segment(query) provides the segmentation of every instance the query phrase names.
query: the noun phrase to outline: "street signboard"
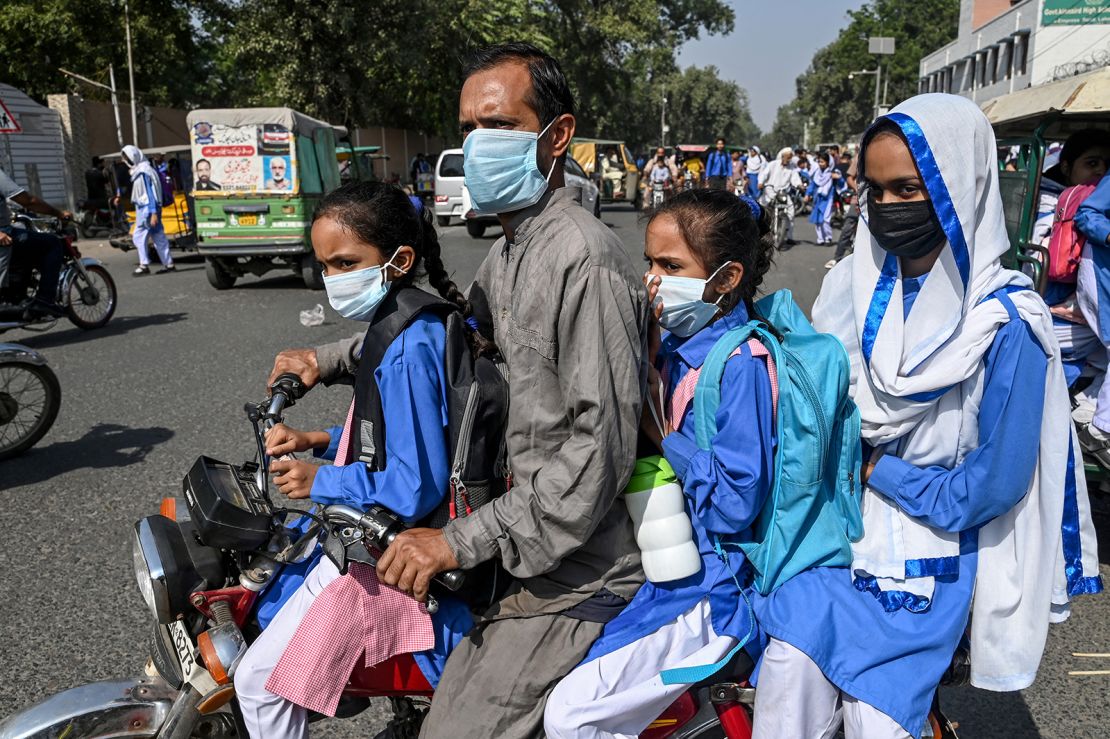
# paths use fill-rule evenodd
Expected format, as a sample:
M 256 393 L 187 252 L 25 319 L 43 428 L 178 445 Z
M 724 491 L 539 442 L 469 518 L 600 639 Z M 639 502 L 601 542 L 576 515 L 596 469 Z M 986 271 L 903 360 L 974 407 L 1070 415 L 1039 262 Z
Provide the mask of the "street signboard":
M 22 129 L 19 124 L 0 98 L 0 133 L 20 133 Z
M 871 37 L 868 39 L 869 49 L 869 53 L 881 55 L 893 55 L 895 52 L 895 37 Z M 1061 0 L 1066 2 L 1067 0 Z
M 1042 25 L 1087 25 L 1110 24 L 1110 0 L 1044 0 L 1042 15 Z

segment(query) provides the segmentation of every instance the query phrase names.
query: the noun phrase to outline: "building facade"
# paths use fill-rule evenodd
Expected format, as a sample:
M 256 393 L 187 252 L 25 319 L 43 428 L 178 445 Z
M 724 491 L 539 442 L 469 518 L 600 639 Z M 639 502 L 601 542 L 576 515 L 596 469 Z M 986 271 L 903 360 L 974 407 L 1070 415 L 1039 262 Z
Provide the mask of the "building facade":
M 70 194 L 72 190 L 65 159 L 62 124 L 59 113 L 36 102 L 12 86 L 0 83 L 0 125 L 0 167 L 21 186 L 57 206 L 72 209 L 76 206 Z
M 1031 86 L 1042 84 L 1110 64 L 1110 0 L 961 0 L 958 36 L 955 40 L 921 60 L 919 91 L 955 93 L 981 102 Z

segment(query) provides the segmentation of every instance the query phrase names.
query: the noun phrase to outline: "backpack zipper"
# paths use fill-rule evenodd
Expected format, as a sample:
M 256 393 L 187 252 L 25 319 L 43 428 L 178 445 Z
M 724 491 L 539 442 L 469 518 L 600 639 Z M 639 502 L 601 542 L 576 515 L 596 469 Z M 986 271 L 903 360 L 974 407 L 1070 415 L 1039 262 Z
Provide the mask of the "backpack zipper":
M 462 479 L 468 454 L 479 397 L 479 388 L 476 380 L 471 386 L 463 413 L 459 436 L 453 460 L 450 482 L 452 490 L 451 510 L 450 514 L 451 518 L 456 518 L 458 514 L 456 503 L 456 494 L 460 496 L 465 507 L 465 514 L 469 515 L 472 511 L 467 496 L 467 490 Z
M 819 475 L 823 475 L 827 460 L 828 446 L 830 433 L 828 427 L 828 423 L 822 408 L 819 397 L 814 388 L 810 378 L 799 358 L 794 353 L 782 346 L 784 353 L 793 360 L 795 367 L 795 376 L 799 378 L 798 384 L 812 405 L 817 419 L 820 443 L 820 464 Z

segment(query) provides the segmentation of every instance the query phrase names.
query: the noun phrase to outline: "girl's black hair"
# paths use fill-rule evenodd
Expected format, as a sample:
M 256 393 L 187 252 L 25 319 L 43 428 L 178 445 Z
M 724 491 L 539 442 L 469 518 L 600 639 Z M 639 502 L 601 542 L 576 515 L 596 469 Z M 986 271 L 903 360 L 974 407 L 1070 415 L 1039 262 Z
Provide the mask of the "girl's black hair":
M 727 313 L 741 301 L 751 310 L 759 287 L 773 263 L 774 246 L 770 236 L 770 220 L 767 209 L 761 208 L 758 217 L 747 203 L 726 190 L 696 189 L 685 191 L 666 201 L 652 213 L 649 223 L 662 216 L 669 216 L 676 224 L 683 238 L 710 274 L 727 262 L 739 263 L 743 268 L 743 275 L 736 289 L 722 298 L 720 305 L 722 312 Z
M 417 209 L 406 193 L 397 186 L 380 182 L 351 182 L 340 187 L 328 194 L 317 204 L 312 217 L 313 222 L 322 217 L 332 218 L 356 238 L 381 250 L 387 259 L 401 246 L 411 246 L 416 254 L 415 267 L 397 280 L 399 286 L 411 286 L 421 275 L 446 300 L 459 306 L 465 318 L 472 318 L 473 307 L 448 274 L 442 260 L 441 249 L 430 212 L 425 208 Z M 497 353 L 495 345 L 471 326 L 468 335 L 474 356 Z
M 1110 149 L 1110 132 L 1100 129 L 1084 129 L 1074 133 L 1065 141 L 1060 154 L 1060 160 L 1073 164 L 1084 154 L 1092 149 L 1101 147 Z

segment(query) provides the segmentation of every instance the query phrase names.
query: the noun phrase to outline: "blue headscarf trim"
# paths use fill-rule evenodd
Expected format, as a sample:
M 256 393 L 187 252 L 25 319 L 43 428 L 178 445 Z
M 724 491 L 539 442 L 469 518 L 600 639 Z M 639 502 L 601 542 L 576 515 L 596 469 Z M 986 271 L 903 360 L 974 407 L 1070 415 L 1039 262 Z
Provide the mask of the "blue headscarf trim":
M 909 146 L 910 151 L 921 174 L 935 211 L 951 247 L 965 290 L 969 284 L 971 266 L 968 247 L 948 189 L 942 177 L 935 157 L 922 130 L 917 122 L 903 113 L 891 113 L 885 117 L 899 126 Z M 865 319 L 861 340 L 864 360 L 869 364 L 881 322 L 889 305 L 897 277 L 897 258 L 888 253 Z
M 887 253 L 864 323 L 862 335 L 862 351 L 865 362 L 869 365 L 879 329 L 888 306 L 897 280 L 898 270 L 897 256 Z
M 1084 576 L 1080 532 L 1080 523 L 1077 496 L 1075 460 L 1073 443 L 1069 443 L 1069 453 L 1066 474 L 1063 525 L 1063 550 L 1065 561 L 1065 571 L 1069 597 L 1084 594 L 1096 594 L 1103 591 L 1103 584 L 1097 572 L 1092 576 Z
M 904 609 L 912 613 L 922 613 L 928 611 L 931 605 L 931 599 L 903 591 L 881 590 L 875 577 L 858 577 L 853 580 L 855 588 L 859 591 L 872 594 L 878 601 L 886 612 L 891 613 Z

